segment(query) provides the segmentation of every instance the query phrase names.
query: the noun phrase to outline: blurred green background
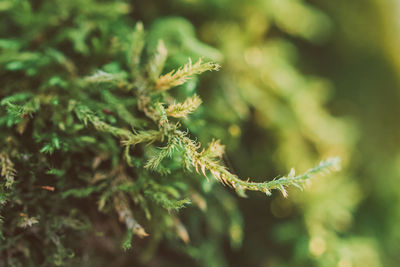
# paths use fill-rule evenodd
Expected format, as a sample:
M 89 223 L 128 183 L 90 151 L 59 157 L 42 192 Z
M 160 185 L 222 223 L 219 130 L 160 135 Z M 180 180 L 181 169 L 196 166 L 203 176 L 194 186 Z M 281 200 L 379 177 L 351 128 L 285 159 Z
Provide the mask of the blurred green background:
M 194 60 L 200 57 L 221 63 L 222 69 L 217 73 L 211 73 L 195 79 L 175 91 L 176 97 L 183 98 L 197 92 L 205 103 L 187 126 L 204 144 L 213 138 L 221 139 L 227 147 L 226 165 L 242 177 L 277 177 L 293 167 L 302 172 L 323 158 L 337 155 L 342 158 L 343 168 L 341 172 L 318 177 L 302 192 L 295 188 L 290 190 L 288 199 L 275 192 L 271 198 L 251 192 L 248 199 L 241 199 L 225 188 L 215 185 L 207 198 L 208 210 L 204 212 L 193 206 L 180 211 L 180 216 L 189 233 L 191 242 L 187 244 L 165 241 L 138 240 L 129 252 L 93 250 L 91 255 L 99 266 L 265 266 L 398 266 L 400 261 L 400 151 L 398 147 L 400 142 L 400 92 L 399 88 L 400 66 L 400 2 L 395 0 L 309 0 L 196 0 L 74 1 L 2 1 L 0 5 L 0 32 L 30 41 L 50 36 L 60 50 L 71 51 L 67 56 L 80 64 L 79 74 L 87 74 L 109 59 L 104 52 L 111 35 L 123 35 L 131 31 L 137 21 L 143 21 L 147 34 L 150 52 L 154 49 L 159 39 L 163 40 L 169 52 L 167 64 L 170 69 L 185 64 L 189 56 Z M 209 185 L 204 183 L 205 193 Z

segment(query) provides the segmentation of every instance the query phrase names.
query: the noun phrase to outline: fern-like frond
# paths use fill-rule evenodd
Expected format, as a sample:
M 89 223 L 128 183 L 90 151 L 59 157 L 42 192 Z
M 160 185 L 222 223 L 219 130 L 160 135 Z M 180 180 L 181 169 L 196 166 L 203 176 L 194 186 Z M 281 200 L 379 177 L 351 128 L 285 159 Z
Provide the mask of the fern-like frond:
M 14 182 L 14 181 L 16 174 L 16 170 L 14 169 L 14 165 L 12 161 L 10 159 L 7 153 L 3 152 L 1 153 L 0 154 L 0 159 L 1 171 L 0 173 L 1 177 L 5 178 L 6 182 L 5 184 L 6 188 L 10 188 Z
M 4 106 L 9 114 L 16 118 L 26 117 L 27 116 L 32 117 L 35 112 L 39 110 L 40 106 L 40 98 L 38 97 L 33 97 L 33 98 L 24 103 L 24 104 L 20 105 L 12 102 L 7 99 L 3 99 L 3 101 L 1 101 L 1 105 Z
M 78 118 L 80 120 L 86 125 L 90 122 L 98 131 L 107 132 L 121 138 L 123 145 L 128 146 L 146 142 L 151 143 L 158 140 L 162 140 L 163 137 L 161 132 L 153 130 L 143 131 L 138 132 L 135 134 L 128 130 L 115 127 L 103 121 L 91 110 L 87 106 L 79 104 L 74 101 L 70 101 L 70 108 L 74 111 Z
M 169 140 L 167 146 L 158 149 L 156 154 L 148 160 L 145 166 L 146 169 L 155 170 L 158 168 L 162 160 L 167 157 L 171 157 L 175 149 L 177 149 L 178 145 L 176 138 L 172 138 L 172 140 Z
M 310 169 L 302 175 L 295 176 L 293 168 L 289 175 L 271 181 L 261 182 L 251 182 L 250 179 L 243 180 L 228 170 L 226 166 L 222 165 L 219 159 L 222 155 L 222 151 L 220 145 L 217 146 L 215 142 L 210 145 L 216 148 L 212 148 L 204 149 L 199 152 L 200 144 L 188 138 L 186 133 L 177 130 L 175 133 L 179 139 L 185 152 L 191 158 L 191 164 L 197 172 L 202 174 L 207 177 L 207 172 L 211 173 L 216 179 L 222 183 L 233 187 L 239 195 L 244 197 L 246 190 L 263 192 L 270 196 L 271 190 L 276 189 L 280 190 L 284 196 L 287 196 L 286 187 L 291 186 L 295 186 L 301 188 L 306 181 L 314 175 L 327 170 L 338 169 L 340 161 L 338 158 L 331 158 L 323 161 L 315 167 Z M 210 153 L 210 151 L 217 151 L 219 152 Z
M 190 114 L 192 113 L 201 105 L 202 101 L 198 95 L 194 95 L 194 96 L 188 98 L 182 103 L 178 103 L 170 105 L 166 110 L 167 115 L 172 117 L 179 118 L 185 118 Z
M 158 91 L 164 91 L 176 86 L 184 84 L 191 76 L 195 75 L 200 74 L 207 71 L 219 70 L 221 66 L 215 63 L 209 62 L 203 63 L 201 59 L 200 59 L 193 65 L 191 59 L 189 59 L 189 62 L 181 68 L 175 71 L 172 71 L 158 78 L 155 88 Z

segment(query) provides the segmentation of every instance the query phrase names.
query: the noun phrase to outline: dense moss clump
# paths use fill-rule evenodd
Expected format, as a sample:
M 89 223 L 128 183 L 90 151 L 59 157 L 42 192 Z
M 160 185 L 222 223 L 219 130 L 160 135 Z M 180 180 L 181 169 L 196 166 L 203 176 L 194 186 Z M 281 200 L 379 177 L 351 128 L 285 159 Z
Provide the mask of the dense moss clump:
M 2 0 L 0 7 L 0 266 L 185 266 L 191 264 L 207 266 L 341 266 L 369 262 L 381 264 L 374 241 L 361 233 L 346 234 L 352 223 L 354 211 L 362 200 L 362 191 L 351 170 L 310 182 L 310 177 L 339 169 L 339 157 L 346 168 L 353 155 L 357 133 L 350 120 L 332 116 L 325 105 L 332 96 L 331 84 L 322 78 L 304 74 L 313 71 L 298 52 L 297 46 L 305 51 L 326 41 L 335 24 L 327 15 L 304 1 L 283 0 L 131 1 L 84 0 L 53 1 L 41 0 Z M 303 171 L 297 175 L 295 168 Z

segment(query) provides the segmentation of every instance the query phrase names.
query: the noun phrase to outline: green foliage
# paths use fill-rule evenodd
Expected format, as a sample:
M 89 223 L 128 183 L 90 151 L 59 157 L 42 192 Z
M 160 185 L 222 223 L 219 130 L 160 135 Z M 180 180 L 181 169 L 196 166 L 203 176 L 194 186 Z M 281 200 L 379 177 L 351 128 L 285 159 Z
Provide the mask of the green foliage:
M 4 184 L 6 188 L 10 188 L 14 182 L 16 171 L 14 168 L 14 164 L 13 164 L 8 156 L 5 152 L 2 152 L 1 156 L 0 154 L 1 173 L 1 178 L 2 176 L 5 180 L 5 184 Z
M 131 247 L 133 235 L 143 238 L 151 234 L 159 240 L 166 235 L 164 229 L 172 229 L 185 243 L 189 242 L 189 234 L 174 213 L 192 202 L 190 194 L 196 195 L 196 202 L 204 202 L 199 192 L 200 182 L 193 173 L 194 169 L 206 177 L 210 174 L 222 183 L 233 187 L 240 196 L 245 196 L 245 190 L 259 191 L 269 194 L 272 189 L 279 189 L 286 196 L 286 187 L 292 185 L 299 187 L 315 173 L 335 167 L 337 161 L 333 159 L 324 162 L 302 175 L 295 176 L 293 171 L 286 177 L 260 183 L 241 180 L 224 166 L 221 160 L 224 154 L 224 148 L 219 141 L 213 141 L 204 150 L 183 125 L 190 122 L 188 116 L 197 110 L 202 102 L 199 96 L 194 94 L 180 103 L 166 91 L 184 84 L 193 76 L 220 68 L 218 64 L 198 60 L 193 65 L 190 57 L 188 63 L 178 69 L 162 74 L 167 57 L 167 50 L 162 41 L 158 42 L 157 50 L 149 54 L 147 62 L 143 53 L 146 41 L 142 23 L 137 23 L 130 38 L 110 32 L 106 28 L 114 22 L 105 23 L 109 18 L 100 7 L 94 14 L 86 13 L 84 8 L 72 3 L 71 7 L 79 9 L 78 16 L 83 16 L 83 21 L 76 21 L 78 29 L 66 28 L 56 36 L 41 37 L 39 48 L 33 49 L 29 43 L 33 42 L 25 32 L 28 26 L 20 26 L 20 38 L 28 38 L 27 44 L 3 40 L 2 49 L 16 49 L 16 54 L 2 55 L 5 89 L 2 93 L 2 130 L 1 175 L 4 179 L 2 193 L 2 214 L 6 214 L 6 224 L 2 225 L 1 235 L 6 241 L 2 249 L 6 254 L 14 256 L 5 259 L 8 264 L 29 264 L 42 263 L 58 265 L 68 264 L 72 254 L 68 251 L 74 236 L 80 235 L 71 214 L 79 220 L 96 222 L 93 203 L 97 201 L 97 210 L 106 214 L 108 225 L 117 218 L 126 228 L 126 235 L 121 247 L 126 250 Z M 94 63 L 82 67 L 66 58 L 83 56 Z M 238 225 L 232 224 L 230 228 L 233 244 L 240 242 Z M 46 249 L 41 251 L 29 240 L 28 235 L 37 236 Z M 52 27 L 41 24 L 35 29 L 43 35 Z M 96 13 L 103 14 L 105 21 L 94 27 Z M 92 49 L 102 51 L 110 50 L 109 56 L 90 53 Z M 97 66 L 106 56 L 117 59 L 103 65 Z M 95 37 L 98 29 L 110 43 Z M 25 15 L 29 17 L 33 7 L 26 3 Z M 73 43 L 72 49 L 63 49 L 64 41 Z M 27 251 L 18 256 L 19 246 L 25 246 Z M 95 74 L 81 77 L 80 73 L 88 71 Z M 63 25 L 63 17 L 57 17 L 59 23 Z M 19 228 L 32 229 L 21 233 Z M 23 76 L 22 80 L 15 80 L 15 76 Z M 93 235 L 94 228 L 90 229 L 88 235 Z M 87 46 L 86 38 L 92 38 Z M 46 14 L 45 5 L 41 11 Z M 11 18 L 18 19 L 9 12 Z M 92 213 L 86 209 L 91 206 Z M 124 27 L 129 28 L 129 22 Z
M 381 260 L 375 241 L 368 232 L 352 231 L 351 225 L 356 219 L 354 214 L 363 202 L 363 190 L 354 170 L 310 182 L 311 176 L 339 169 L 339 156 L 345 167 L 353 165 L 357 133 L 350 120 L 333 116 L 327 107 L 334 96 L 330 82 L 310 74 L 313 62 L 300 52 L 324 43 L 335 25 L 327 15 L 306 1 L 284 0 L 129 1 L 87 0 L 52 1 L 4 0 L 0 2 L 0 71 L 1 84 L 0 92 L 0 266 L 129 266 L 133 265 L 176 266 L 196 265 L 203 266 L 357 266 L 368 261 L 379 267 Z M 307 171 L 297 175 L 294 168 Z M 165 13 L 180 15 L 166 18 Z M 289 169 L 287 176 L 279 175 Z

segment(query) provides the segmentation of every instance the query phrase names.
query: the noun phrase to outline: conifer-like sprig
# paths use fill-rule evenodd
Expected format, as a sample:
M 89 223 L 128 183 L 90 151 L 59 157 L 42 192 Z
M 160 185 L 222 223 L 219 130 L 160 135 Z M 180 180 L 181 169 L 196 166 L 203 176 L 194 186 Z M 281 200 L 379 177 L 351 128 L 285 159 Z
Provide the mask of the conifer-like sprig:
M 103 121 L 91 110 L 87 106 L 79 104 L 74 101 L 70 101 L 70 109 L 73 109 L 78 118 L 86 125 L 90 122 L 98 131 L 107 132 L 113 134 L 113 135 L 122 139 L 122 145 L 129 146 L 147 142 L 147 143 L 151 143 L 155 141 L 163 139 L 162 133 L 158 131 L 153 130 L 141 131 L 134 133 L 128 130 L 119 128 L 111 125 Z
M 129 138 L 132 134 L 130 131 L 109 125 L 108 123 L 104 122 L 91 110 L 86 106 L 82 104 L 79 104 L 75 101 L 71 100 L 69 104 L 69 109 L 74 111 L 79 120 L 80 120 L 86 125 L 90 122 L 98 131 L 107 132 L 112 134 L 115 136 L 123 138 Z
M 211 173 L 217 180 L 226 185 L 233 187 L 240 196 L 246 196 L 244 191 L 260 191 L 270 195 L 272 189 L 279 189 L 285 197 L 287 194 L 286 187 L 293 185 L 300 188 L 303 188 L 304 183 L 315 174 L 319 172 L 337 167 L 339 163 L 339 159 L 333 158 L 322 162 L 314 168 L 301 175 L 295 176 L 293 168 L 288 175 L 274 180 L 259 183 L 241 179 L 236 175 L 230 172 L 227 167 L 221 163 L 221 158 L 224 154 L 225 148 L 219 141 L 213 140 L 209 145 L 207 149 L 202 148 L 200 143 L 189 138 L 187 132 L 180 130 L 180 123 L 174 125 L 169 122 L 167 116 L 178 118 L 185 118 L 191 113 L 196 110 L 201 103 L 201 99 L 196 95 L 187 99 L 182 103 L 175 103 L 166 108 L 159 102 L 155 104 L 151 102 L 148 95 L 152 93 L 152 89 L 148 87 L 148 91 L 142 91 L 140 96 L 138 108 L 141 110 L 159 126 L 159 132 L 162 137 L 157 140 L 167 139 L 167 145 L 159 149 L 156 154 L 147 161 L 145 168 L 155 171 L 162 172 L 161 162 L 165 158 L 171 156 L 173 151 L 179 146 L 182 150 L 183 163 L 185 168 L 190 170 L 191 165 L 197 172 L 202 174 L 207 177 L 207 172 Z M 210 70 L 218 70 L 220 65 L 212 63 L 204 63 L 200 60 L 193 65 L 189 58 L 189 63 L 175 71 L 174 70 L 158 78 L 156 82 L 156 91 L 165 91 L 175 86 L 183 84 L 192 76 Z M 165 54 L 164 47 L 159 45 L 159 53 Z M 124 145 L 129 145 L 134 143 L 124 141 Z M 159 70 L 163 68 L 156 67 Z
M 188 98 L 182 103 L 178 103 L 170 105 L 166 110 L 167 115 L 172 117 L 179 118 L 187 118 L 188 115 L 192 113 L 201 105 L 202 101 L 199 96 L 195 94 L 194 96 Z
M 6 99 L 8 98 L 4 99 L 0 102 L 0 105 L 5 106 L 6 109 L 8 113 L 17 118 L 25 117 L 27 116 L 32 117 L 35 112 L 40 109 L 40 97 L 38 96 L 34 97 L 23 104 L 21 105 L 12 102 L 12 100 Z
M 230 172 L 227 167 L 221 164 L 220 159 L 224 152 L 223 146 L 217 141 L 212 141 L 207 149 L 201 149 L 201 145 L 187 137 L 187 133 L 177 130 L 175 133 L 185 151 L 184 154 L 189 156 L 191 164 L 197 172 L 202 174 L 207 177 L 207 171 L 220 182 L 226 185 L 233 187 L 240 196 L 245 197 L 245 190 L 263 192 L 270 196 L 272 189 L 279 189 L 286 198 L 287 194 L 286 187 L 291 186 L 295 186 L 302 189 L 304 184 L 315 174 L 325 171 L 338 169 L 340 161 L 338 158 L 331 158 L 321 162 L 315 167 L 310 169 L 303 174 L 296 176 L 293 168 L 288 175 L 275 180 L 257 183 L 258 182 L 251 182 L 250 178 L 246 180 L 242 180 L 236 175 Z
M 14 182 L 14 181 L 16 174 L 16 170 L 15 170 L 13 162 L 10 159 L 7 153 L 3 152 L 1 154 L 0 152 L 0 157 L 1 173 L 0 171 L 1 177 L 5 178 L 6 182 L 5 184 L 6 188 L 10 188 Z
M 169 143 L 164 147 L 158 149 L 156 154 L 148 160 L 145 166 L 146 169 L 149 169 L 154 171 L 157 170 L 161 163 L 163 159 L 167 157 L 171 157 L 174 151 L 178 146 L 177 138 L 173 138 L 167 142 Z
M 217 140 L 213 140 L 206 148 L 202 148 L 200 143 L 190 138 L 187 131 L 182 131 L 180 123 L 171 123 L 167 117 L 172 117 L 180 119 L 186 118 L 198 108 L 202 102 L 198 95 L 187 98 L 184 102 L 171 104 L 167 107 L 161 102 L 163 98 L 153 101 L 152 96 L 155 92 L 151 82 L 142 82 L 149 79 L 155 83 L 156 92 L 165 91 L 175 86 L 183 84 L 192 76 L 206 71 L 219 69 L 219 65 L 212 63 L 204 63 L 200 60 L 193 65 L 189 58 L 189 63 L 175 71 L 172 71 L 165 75 L 159 76 L 165 63 L 167 52 L 163 43 L 159 42 L 158 48 L 155 54 L 149 61 L 146 68 L 140 74 L 133 70 L 132 75 L 138 79 L 131 84 L 126 80 L 111 74 L 99 72 L 87 79 L 88 82 L 107 82 L 118 86 L 122 83 L 132 89 L 136 88 L 138 103 L 137 108 L 141 111 L 158 126 L 158 130 L 144 130 L 137 132 L 113 126 L 105 122 L 86 106 L 73 100 L 69 102 L 69 107 L 85 125 L 92 124 L 98 131 L 107 132 L 121 139 L 121 143 L 125 146 L 125 157 L 131 166 L 131 160 L 129 154 L 130 147 L 140 143 L 166 142 L 164 146 L 155 149 L 145 164 L 143 168 L 163 174 L 169 174 L 170 170 L 162 165 L 163 159 L 174 156 L 174 151 L 180 150 L 182 155 L 182 161 L 185 169 L 189 170 L 194 169 L 197 173 L 202 174 L 206 177 L 210 174 L 221 183 L 234 188 L 239 196 L 246 197 L 246 191 L 260 191 L 270 196 L 272 190 L 277 189 L 286 197 L 287 193 L 286 188 L 291 185 L 302 189 L 307 181 L 314 175 L 323 171 L 337 168 L 339 160 L 334 158 L 323 161 L 315 167 L 300 175 L 296 176 L 293 168 L 287 176 L 263 182 L 253 182 L 249 179 L 243 180 L 233 173 L 222 163 L 221 159 L 225 152 L 225 147 Z M 113 203 L 121 221 L 126 224 L 128 231 L 128 237 L 123 247 L 129 247 L 132 233 L 143 237 L 147 235 L 143 228 L 135 221 L 129 207 L 127 196 L 119 191 L 113 194 Z M 169 208 L 174 207 L 181 208 L 188 200 L 169 200 L 166 193 L 162 193 L 155 189 L 159 188 L 158 184 L 152 183 L 156 188 L 145 190 L 145 196 L 163 207 Z M 132 62 L 138 63 L 139 57 L 135 56 Z M 111 100 L 114 96 L 110 92 L 107 98 Z
M 200 58 L 194 65 L 189 57 L 189 62 L 181 68 L 172 71 L 158 78 L 156 82 L 156 91 L 164 91 L 176 86 L 184 84 L 191 76 L 200 74 L 207 71 L 216 71 L 220 69 L 220 65 L 212 62 L 203 63 Z
M 194 95 L 181 103 L 175 103 L 165 108 L 163 104 L 159 102 L 153 103 L 150 96 L 154 92 L 148 83 L 147 87 L 138 87 L 138 108 L 149 118 L 158 124 L 159 130 L 149 130 L 136 133 L 110 125 L 104 122 L 85 106 L 72 103 L 76 114 L 86 125 L 89 121 L 98 130 L 110 133 L 122 139 L 122 144 L 126 146 L 126 157 L 129 158 L 129 147 L 141 143 L 167 140 L 167 144 L 159 149 L 147 162 L 144 168 L 161 173 L 167 173 L 161 163 L 166 157 L 171 157 L 174 150 L 180 147 L 182 151 L 183 162 L 186 169 L 190 169 L 190 165 L 198 172 L 207 177 L 207 171 L 219 181 L 224 184 L 233 187 L 240 196 L 245 196 L 245 191 L 260 191 L 270 195 L 273 189 L 279 189 L 285 197 L 287 194 L 286 187 L 291 185 L 302 188 L 305 182 L 315 174 L 334 167 L 338 165 L 338 159 L 328 159 L 301 175 L 295 176 L 294 169 L 286 176 L 271 181 L 261 182 L 251 182 L 250 179 L 243 180 L 229 171 L 227 167 L 222 164 L 221 159 L 224 153 L 224 146 L 218 141 L 213 140 L 206 149 L 202 149 L 200 143 L 189 138 L 187 132 L 180 130 L 180 124 L 172 124 L 168 121 L 168 117 L 185 118 L 199 107 L 202 102 L 198 96 Z M 152 79 L 157 78 L 155 87 L 157 91 L 164 91 L 176 86 L 183 84 L 192 76 L 206 71 L 217 70 L 221 67 L 213 62 L 204 63 L 200 60 L 193 65 L 191 60 L 183 67 L 158 77 L 162 70 L 167 54 L 166 48 L 160 40 L 157 51 L 147 65 L 147 73 L 141 73 Z M 96 80 L 108 80 L 113 81 L 114 77 L 102 74 Z M 137 79 L 144 80 L 144 76 Z
M 112 206 L 118 215 L 120 222 L 125 224 L 127 230 L 127 234 L 122 246 L 125 250 L 131 248 L 132 242 L 132 236 L 136 235 L 141 238 L 148 236 L 148 234 L 144 228 L 135 218 L 131 207 L 129 190 L 135 190 L 130 178 L 125 172 L 123 165 L 119 165 L 109 173 L 106 175 L 110 178 L 111 182 L 107 188 L 103 193 L 99 200 L 98 205 L 99 210 L 104 210 L 107 201 L 111 200 Z M 136 193 L 133 199 L 137 204 L 138 199 L 142 199 L 142 195 Z M 147 207 L 141 205 L 145 210 L 147 214 L 148 212 Z

